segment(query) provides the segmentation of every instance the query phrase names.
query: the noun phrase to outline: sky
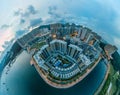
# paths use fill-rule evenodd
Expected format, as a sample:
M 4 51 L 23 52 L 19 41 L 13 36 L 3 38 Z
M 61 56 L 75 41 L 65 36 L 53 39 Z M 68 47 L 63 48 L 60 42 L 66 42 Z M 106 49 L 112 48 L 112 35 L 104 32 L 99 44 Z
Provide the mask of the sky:
M 120 0 L 0 0 L 0 51 L 3 51 L 4 49 L 3 47 L 5 42 L 9 41 L 13 38 L 18 38 L 31 29 L 36 26 L 46 24 L 52 23 L 59 22 L 65 23 L 66 22 L 72 23 L 79 24 L 86 26 L 93 30 L 93 32 L 96 32 L 105 39 L 109 43 L 117 46 L 119 50 L 117 51 L 120 51 L 120 10 L 119 12 L 120 6 Z

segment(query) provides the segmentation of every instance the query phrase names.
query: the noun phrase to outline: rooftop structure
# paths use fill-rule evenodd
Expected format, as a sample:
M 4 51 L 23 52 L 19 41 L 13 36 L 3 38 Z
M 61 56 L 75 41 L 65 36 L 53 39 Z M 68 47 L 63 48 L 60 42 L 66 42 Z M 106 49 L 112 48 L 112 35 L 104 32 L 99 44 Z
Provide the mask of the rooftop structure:
M 17 40 L 17 41 L 21 47 L 30 51 L 32 55 L 32 61 L 35 67 L 39 73 L 42 78 L 50 85 L 57 88 L 67 88 L 72 86 L 80 81 L 92 71 L 97 64 L 101 58 L 100 53 L 101 55 L 101 49 L 99 46 L 100 37 L 95 33 L 90 30 L 89 28 L 78 25 L 72 24 L 68 24 L 55 23 L 57 24 L 52 24 L 44 27 L 35 29 L 30 32 Z M 32 49 L 34 50 L 32 53 Z
M 48 74 L 53 74 L 51 75 L 58 78 L 60 77 L 62 79 L 68 79 L 72 77 L 81 72 L 82 72 L 83 69 L 87 67 L 87 66 L 91 64 L 91 62 L 89 58 L 88 58 L 83 54 L 82 53 L 82 49 L 75 45 L 70 44 L 70 45 L 67 46 L 67 43 L 65 41 L 59 40 L 52 40 L 54 41 L 50 42 L 50 46 L 48 45 L 44 45 L 34 56 L 35 62 L 36 60 L 37 64 L 39 64 L 40 67 L 48 72 L 50 73 Z

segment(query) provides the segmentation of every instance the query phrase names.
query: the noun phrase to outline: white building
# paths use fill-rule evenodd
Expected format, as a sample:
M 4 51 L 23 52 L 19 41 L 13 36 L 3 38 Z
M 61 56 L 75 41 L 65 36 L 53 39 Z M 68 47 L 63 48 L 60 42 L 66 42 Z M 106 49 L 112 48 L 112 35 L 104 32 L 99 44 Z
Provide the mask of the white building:
M 81 54 L 82 50 L 82 49 L 75 45 L 71 44 L 70 44 L 68 48 L 68 55 L 72 57 L 76 57 L 74 56 L 78 53 L 76 52 L 80 52 Z
M 91 62 L 85 55 L 81 54 L 80 56 L 83 63 L 88 66 L 89 64 L 90 66 Z
M 40 56 L 39 58 L 39 54 L 34 55 L 33 57 L 37 63 L 40 67 L 47 71 L 49 68 L 44 64 L 45 62 Z
M 58 51 L 62 53 L 66 53 L 67 49 L 67 42 L 60 40 L 52 40 L 54 41 L 50 42 L 50 46 L 52 51 L 55 52 L 53 51 Z

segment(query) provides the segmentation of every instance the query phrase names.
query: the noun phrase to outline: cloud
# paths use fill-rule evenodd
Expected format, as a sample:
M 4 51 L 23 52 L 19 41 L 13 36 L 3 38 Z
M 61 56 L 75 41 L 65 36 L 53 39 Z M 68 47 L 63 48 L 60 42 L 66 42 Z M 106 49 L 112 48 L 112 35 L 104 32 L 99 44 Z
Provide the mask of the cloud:
M 49 6 L 48 8 L 48 12 L 47 12 L 49 16 L 44 22 L 47 24 L 48 23 L 53 23 L 58 22 L 65 23 L 67 18 L 66 17 L 67 14 L 66 13 L 63 17 L 64 11 L 64 9 L 61 13 L 60 9 L 56 8 L 58 7 L 54 5 L 53 6 Z
M 7 28 L 9 29 L 0 30 L 0 51 L 4 50 L 5 49 L 1 46 L 5 44 L 3 43 L 6 41 L 10 41 L 13 37 L 14 39 L 14 33 L 11 31 L 13 31 L 12 27 Z
M 120 41 L 118 39 L 120 36 L 120 21 L 120 10 L 119 12 L 120 6 L 119 7 L 120 2 L 118 1 L 114 2 L 113 0 L 103 0 L 105 1 L 97 0 L 90 1 L 85 0 L 75 1 L 77 2 L 67 0 L 55 1 L 54 2 L 52 1 L 48 4 L 46 0 L 45 1 L 41 1 L 41 6 L 38 5 L 40 5 L 38 1 L 37 0 L 38 4 L 30 5 L 25 8 L 24 6 L 22 9 L 22 7 L 18 9 L 18 10 L 14 12 L 14 18 L 17 18 L 17 20 L 11 24 L 1 26 L 2 29 L 6 29 L 10 27 L 12 26 L 10 25 L 20 29 L 16 29 L 17 32 L 14 34 L 17 36 L 24 34 L 26 31 L 26 29 L 24 28 L 39 25 L 42 23 L 48 24 L 57 22 L 66 23 L 66 22 L 80 24 L 86 26 L 87 26 L 93 30 L 95 32 L 96 32 L 109 42 L 114 43 L 117 45 L 119 45 L 115 43 Z M 69 3 L 69 6 L 66 6 L 67 3 Z M 115 39 L 113 38 L 117 37 L 117 39 Z M 18 22 L 17 25 L 16 24 L 17 21 Z M 115 41 L 112 40 L 114 39 Z M 36 9 L 37 8 L 39 9 Z
M 28 11 L 28 12 L 32 14 L 36 14 L 37 12 L 37 11 L 31 4 L 30 7 L 29 5 L 27 9 Z
M 0 27 L 0 37 L 1 35 L 0 42 L 0 51 L 4 50 L 2 46 L 6 45 L 5 44 L 4 42 L 9 41 L 13 38 L 15 38 L 13 37 L 17 38 L 21 36 L 25 33 L 29 31 L 28 30 L 29 26 L 34 26 L 39 25 L 42 21 L 42 19 L 40 18 L 35 18 L 35 16 L 38 12 L 35 8 L 34 6 L 30 5 L 25 9 L 18 9 L 18 10 L 14 12 L 14 19 L 10 24 L 9 26 L 9 24 L 5 24 Z
M 36 19 L 31 19 L 30 22 L 30 26 L 28 27 L 33 27 L 39 25 L 43 22 L 42 18 L 34 18 Z
M 0 27 L 1 29 L 5 29 L 10 27 L 10 25 L 5 24 Z
M 20 24 L 24 24 L 25 23 L 25 19 L 22 19 L 21 17 L 19 25 Z
M 47 23 L 56 23 L 54 22 L 67 23 L 65 22 L 80 24 L 87 25 L 88 23 L 92 26 L 94 26 L 94 25 L 96 21 L 96 19 L 83 16 L 79 15 L 81 16 L 79 16 L 75 14 L 71 14 L 71 13 L 67 11 L 62 9 L 62 12 L 60 7 L 59 9 L 57 6 L 53 5 L 54 6 L 49 6 L 48 8 L 48 12 L 49 18 L 48 18 L 44 21 Z
M 24 9 L 18 9 L 18 10 L 14 12 L 14 16 L 16 16 L 27 17 L 31 15 L 35 15 L 37 12 L 37 11 L 33 5 L 30 5 L 26 8 L 28 9 L 22 10 Z
M 55 6 L 49 6 L 48 9 L 48 14 L 53 15 L 54 13 L 57 9 L 57 7 Z
M 21 16 L 23 14 L 23 10 L 22 9 L 18 9 L 18 10 L 14 12 L 14 16 Z
M 119 35 L 120 37 L 120 15 L 115 19 L 114 24 L 114 25 L 117 35 Z

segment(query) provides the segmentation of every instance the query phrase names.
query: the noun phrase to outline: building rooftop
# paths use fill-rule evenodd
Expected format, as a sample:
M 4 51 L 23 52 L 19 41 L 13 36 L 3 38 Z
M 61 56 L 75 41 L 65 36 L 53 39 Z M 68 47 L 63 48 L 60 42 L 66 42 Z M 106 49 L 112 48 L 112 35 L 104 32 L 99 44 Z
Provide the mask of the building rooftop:
M 47 80 L 51 83 L 58 85 L 61 85 L 70 84 L 74 82 L 76 82 L 72 80 L 77 80 L 78 76 L 80 79 L 80 77 L 85 74 L 82 73 L 89 71 L 94 65 L 96 61 L 97 60 L 101 57 L 100 56 L 101 51 L 98 52 L 99 42 L 99 38 L 96 33 L 92 33 L 92 32 L 93 31 L 88 28 L 80 26 L 76 26 L 75 24 L 63 24 L 65 25 L 58 23 L 54 24 L 51 24 L 50 27 L 49 34 L 44 36 L 42 41 L 44 40 L 47 42 L 41 46 L 38 51 L 34 53 L 33 58 L 34 61 L 37 65 L 38 71 L 42 72 L 40 74 L 40 75 L 43 74 Z M 93 40 L 93 43 L 91 44 L 88 43 L 92 40 Z M 50 39 L 48 38 L 51 37 Z M 23 40 L 25 40 L 24 38 Z M 39 40 L 38 41 L 39 43 Z

